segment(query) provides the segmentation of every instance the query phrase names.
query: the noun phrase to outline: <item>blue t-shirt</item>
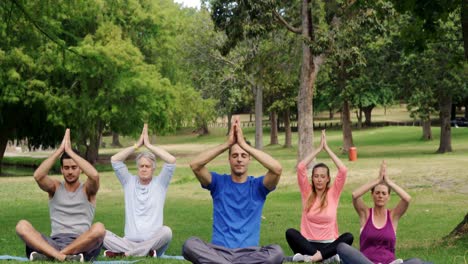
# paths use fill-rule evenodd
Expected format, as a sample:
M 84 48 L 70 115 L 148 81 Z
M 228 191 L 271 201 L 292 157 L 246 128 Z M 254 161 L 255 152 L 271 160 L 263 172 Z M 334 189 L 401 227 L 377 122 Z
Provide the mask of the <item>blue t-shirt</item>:
M 248 176 L 247 181 L 243 183 L 236 183 L 232 181 L 231 175 L 225 174 L 221 175 L 215 172 L 211 172 L 212 179 L 210 184 L 204 188 L 210 190 L 213 201 L 213 226 L 212 243 L 229 248 L 241 248 L 259 245 L 260 230 L 262 209 L 267 195 L 270 191 L 264 186 L 263 182 L 264 176 L 256 178 L 252 176 Z

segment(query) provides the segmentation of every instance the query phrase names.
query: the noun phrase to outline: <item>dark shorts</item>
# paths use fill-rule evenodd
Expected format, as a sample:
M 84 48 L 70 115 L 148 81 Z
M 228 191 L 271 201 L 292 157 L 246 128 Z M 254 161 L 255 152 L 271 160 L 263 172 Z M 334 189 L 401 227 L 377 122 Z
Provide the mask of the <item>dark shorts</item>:
M 73 234 L 58 234 L 51 237 L 46 236 L 43 234 L 41 234 L 44 239 L 53 247 L 59 251 L 61 250 L 73 242 L 79 235 Z M 84 257 L 86 261 L 89 261 L 94 259 L 98 257 L 100 253 L 102 245 L 102 242 L 95 247 L 86 252 L 82 252 Z M 29 257 L 32 251 L 38 251 L 26 245 L 26 256 Z

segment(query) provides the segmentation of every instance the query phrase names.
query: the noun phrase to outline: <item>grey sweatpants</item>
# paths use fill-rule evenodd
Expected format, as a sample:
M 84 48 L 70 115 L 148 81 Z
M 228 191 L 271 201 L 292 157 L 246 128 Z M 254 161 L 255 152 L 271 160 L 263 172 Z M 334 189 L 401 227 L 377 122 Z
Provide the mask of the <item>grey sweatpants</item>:
M 204 241 L 196 237 L 190 237 L 184 244 L 182 250 L 182 254 L 187 261 L 198 264 L 206 264 L 210 263 L 225 264 L 278 264 L 282 263 L 284 256 L 282 249 L 279 245 L 274 245 L 274 244 L 262 247 L 256 247 L 238 248 L 232 249 L 204 242 Z
M 155 231 L 153 236 L 149 239 L 144 241 L 139 242 L 135 242 L 118 236 L 111 232 L 106 229 L 106 233 L 103 244 L 104 248 L 113 252 L 122 252 L 126 254 L 126 256 L 146 256 L 151 249 L 155 250 L 158 257 L 162 255 L 167 249 L 172 238 L 172 232 L 170 228 L 166 226 L 162 226 Z

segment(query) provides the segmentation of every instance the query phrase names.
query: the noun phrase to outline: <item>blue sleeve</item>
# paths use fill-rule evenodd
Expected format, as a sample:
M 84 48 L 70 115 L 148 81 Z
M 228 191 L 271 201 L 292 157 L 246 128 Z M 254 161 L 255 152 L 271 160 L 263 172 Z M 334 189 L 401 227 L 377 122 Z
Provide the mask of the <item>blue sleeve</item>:
M 254 180 L 257 187 L 258 193 L 261 198 L 266 199 L 266 196 L 272 191 L 276 189 L 276 187 L 272 190 L 271 191 L 267 188 L 265 186 L 263 183 L 264 177 L 266 176 L 261 176 L 254 179 Z
M 219 179 L 220 175 L 218 173 L 214 172 L 210 172 L 211 174 L 211 183 L 209 185 L 205 186 L 201 185 L 202 187 L 203 188 L 208 190 L 212 193 L 216 191 L 219 181 Z

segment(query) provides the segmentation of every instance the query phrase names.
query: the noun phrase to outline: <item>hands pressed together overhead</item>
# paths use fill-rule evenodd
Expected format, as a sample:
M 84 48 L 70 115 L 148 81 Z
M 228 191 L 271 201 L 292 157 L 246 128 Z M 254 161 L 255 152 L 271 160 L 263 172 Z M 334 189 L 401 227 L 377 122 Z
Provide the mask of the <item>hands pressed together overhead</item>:
M 229 146 L 231 146 L 235 144 L 239 144 L 244 149 L 246 145 L 248 145 L 245 140 L 240 124 L 240 117 L 236 115 L 237 116 L 233 116 L 232 121 L 232 123 L 228 138 L 228 142 Z

